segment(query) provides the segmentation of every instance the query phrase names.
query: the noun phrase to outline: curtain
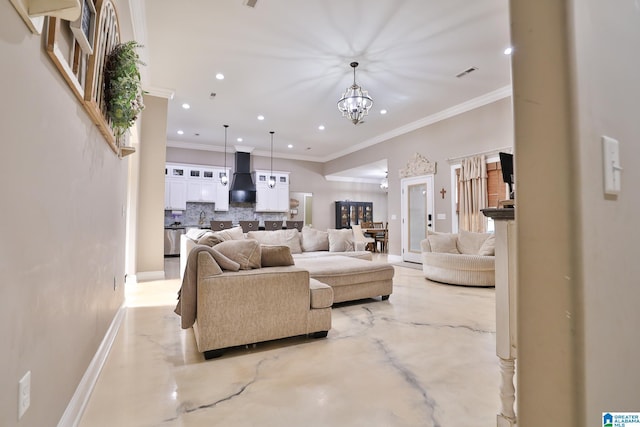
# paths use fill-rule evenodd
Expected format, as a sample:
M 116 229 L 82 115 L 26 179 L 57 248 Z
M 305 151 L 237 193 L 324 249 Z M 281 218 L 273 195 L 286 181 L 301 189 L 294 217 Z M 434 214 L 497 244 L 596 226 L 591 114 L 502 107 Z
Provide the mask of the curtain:
M 487 174 L 486 159 L 484 155 L 467 158 L 462 160 L 460 173 L 459 224 L 459 228 L 473 232 L 486 232 L 487 226 L 487 220 L 480 210 L 487 207 L 488 202 L 487 181 Z

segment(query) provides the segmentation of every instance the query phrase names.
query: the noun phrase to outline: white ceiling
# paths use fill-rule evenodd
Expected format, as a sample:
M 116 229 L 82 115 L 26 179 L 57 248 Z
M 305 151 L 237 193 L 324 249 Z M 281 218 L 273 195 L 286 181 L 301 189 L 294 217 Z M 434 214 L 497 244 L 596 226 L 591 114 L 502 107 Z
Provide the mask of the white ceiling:
M 228 144 L 255 147 L 254 153 L 269 153 L 269 131 L 274 130 L 274 156 L 324 162 L 415 128 L 428 117 L 477 97 L 503 89 L 510 84 L 509 57 L 502 53 L 509 44 L 508 0 L 258 0 L 255 8 L 246 6 L 244 0 L 141 0 L 144 28 L 136 28 L 136 36 L 145 46 L 140 53 L 147 65 L 143 72 L 145 86 L 152 94 L 169 90 L 175 94 L 169 102 L 167 137 L 171 146 L 199 147 L 221 151 L 224 144 L 223 124 L 229 124 Z M 355 80 L 373 97 L 374 105 L 364 124 L 354 125 L 337 111 L 336 102 L 353 80 L 351 61 L 359 61 Z M 469 67 L 478 67 L 476 71 L 461 79 L 454 76 Z M 225 75 L 224 81 L 214 78 L 219 71 Z M 191 104 L 188 111 L 181 107 L 182 103 Z M 385 116 L 378 113 L 383 108 L 389 111 Z M 265 120 L 257 121 L 258 114 L 264 115 Z M 317 130 L 322 123 L 326 130 Z

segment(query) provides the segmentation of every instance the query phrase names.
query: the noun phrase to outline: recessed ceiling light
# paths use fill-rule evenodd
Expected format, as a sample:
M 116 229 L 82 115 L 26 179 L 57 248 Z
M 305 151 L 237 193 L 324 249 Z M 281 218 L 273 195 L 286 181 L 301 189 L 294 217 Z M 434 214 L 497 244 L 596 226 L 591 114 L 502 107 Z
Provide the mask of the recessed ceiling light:
M 242 142 L 243 140 L 243 138 L 239 137 L 237 138 L 237 142 Z
M 509 47 L 507 48 L 502 52 L 506 55 L 510 55 L 513 51 L 513 48 L 511 47 Z
M 325 126 L 323 125 L 319 125 L 318 128 L 320 130 L 324 130 L 325 128 Z
M 190 105 L 187 103 L 183 103 L 182 106 L 183 109 L 190 109 Z
M 257 118 L 257 119 L 262 121 L 263 120 L 266 118 L 262 115 L 258 115 Z
M 288 148 L 291 148 L 289 149 L 293 148 L 293 145 L 292 144 L 288 144 Z
M 383 114 L 387 114 L 387 110 L 386 109 L 382 109 L 381 111 L 380 109 L 380 114 L 385 115 Z
M 183 132 L 185 131 L 179 130 L 178 129 L 177 134 L 182 135 L 185 133 Z
M 221 73 L 217 73 L 215 77 L 217 78 L 215 79 L 222 80 L 226 77 Z

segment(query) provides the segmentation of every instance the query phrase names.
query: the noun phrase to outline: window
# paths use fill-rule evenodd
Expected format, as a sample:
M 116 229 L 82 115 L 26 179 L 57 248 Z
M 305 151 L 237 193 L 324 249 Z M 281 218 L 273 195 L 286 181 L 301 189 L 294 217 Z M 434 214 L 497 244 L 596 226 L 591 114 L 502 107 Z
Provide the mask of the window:
M 503 182 L 501 166 L 499 161 L 496 157 L 487 158 L 487 188 L 488 198 L 487 207 L 498 207 L 498 201 L 509 199 L 508 192 L 508 186 Z M 460 191 L 460 164 L 452 165 L 452 185 L 454 188 L 454 192 L 452 204 L 453 218 L 452 231 L 457 233 L 458 229 L 459 199 Z M 494 232 L 494 227 L 493 220 L 488 217 L 487 232 Z

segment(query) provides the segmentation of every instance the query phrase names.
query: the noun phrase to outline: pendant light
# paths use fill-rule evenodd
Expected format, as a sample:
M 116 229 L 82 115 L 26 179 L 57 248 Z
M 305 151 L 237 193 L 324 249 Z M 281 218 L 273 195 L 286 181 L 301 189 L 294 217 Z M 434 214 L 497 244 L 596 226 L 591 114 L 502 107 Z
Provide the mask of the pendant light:
M 226 164 L 227 156 L 227 128 L 230 126 L 225 124 L 224 127 L 225 134 L 224 139 L 224 170 L 223 174 L 220 175 L 220 180 L 222 185 L 225 186 L 227 185 L 229 179 L 227 173 L 227 162 Z
M 349 65 L 353 68 L 353 84 L 345 90 L 337 104 L 339 110 L 342 114 L 342 116 L 347 118 L 355 125 L 363 123 L 363 119 L 368 113 L 373 104 L 372 98 L 368 95 L 368 91 L 356 84 L 356 67 L 359 65 L 358 62 L 353 62 Z
M 270 131 L 271 139 L 271 146 L 270 167 L 270 175 L 268 180 L 268 184 L 269 188 L 274 188 L 276 185 L 276 180 L 274 175 L 273 174 L 273 139 L 274 131 Z
M 385 178 L 381 181 L 380 186 L 381 189 L 386 191 L 387 189 L 388 191 L 388 171 L 385 171 Z

